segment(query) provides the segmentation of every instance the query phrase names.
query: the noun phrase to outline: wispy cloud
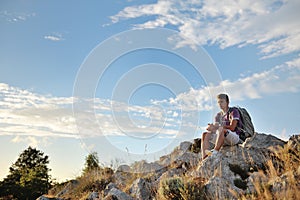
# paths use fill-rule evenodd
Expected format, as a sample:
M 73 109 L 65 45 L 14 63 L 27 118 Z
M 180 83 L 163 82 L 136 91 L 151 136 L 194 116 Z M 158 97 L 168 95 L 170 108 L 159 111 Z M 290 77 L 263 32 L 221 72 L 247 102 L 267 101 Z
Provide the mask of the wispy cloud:
M 14 137 L 11 141 L 11 142 L 16 143 L 25 143 L 29 145 L 29 146 L 36 147 L 38 146 L 38 142 L 36 138 L 32 136 L 22 137 L 21 137 L 18 135 Z
M 153 16 L 144 23 L 135 25 L 136 28 L 145 28 L 166 27 L 169 25 L 177 27 L 177 29 L 184 38 L 190 38 L 190 41 L 182 40 L 178 45 L 194 45 L 195 41 L 199 45 L 214 44 L 218 45 L 222 48 L 226 48 L 235 45 L 242 46 L 251 44 L 258 45 L 262 59 L 268 58 L 299 51 L 300 49 L 299 37 L 300 33 L 300 14 L 298 11 L 300 8 L 300 2 L 296 0 L 287 1 L 283 0 L 252 1 L 248 0 L 236 1 L 220 1 L 216 0 L 208 1 L 201 1 L 189 0 L 185 1 L 177 0 L 158 0 L 157 3 L 126 7 L 117 14 L 111 17 L 112 22 L 116 23 L 122 20 L 134 18 Z
M 51 34 L 44 36 L 44 39 L 48 40 L 55 41 L 55 42 L 64 40 L 63 35 L 60 33 L 55 33 Z
M 188 92 L 180 94 L 175 98 L 171 98 L 168 102 L 164 101 L 154 102 L 152 103 L 159 104 L 169 104 L 181 106 L 183 110 L 195 111 L 200 108 L 202 110 L 208 110 L 212 109 L 209 94 L 214 93 L 217 91 L 222 91 L 223 87 L 232 98 L 238 101 L 249 99 L 253 99 L 262 98 L 267 95 L 282 93 L 294 92 L 295 93 L 300 91 L 300 54 L 298 57 L 281 65 L 276 66 L 268 70 L 259 73 L 255 73 L 245 77 L 233 81 L 227 80 L 223 80 L 219 85 L 213 86 L 209 86 L 203 87 L 199 89 L 191 89 Z
M 86 110 L 76 110 L 76 114 L 74 117 L 72 108 L 73 104 L 77 100 L 72 97 L 57 97 L 40 95 L 27 90 L 20 89 L 3 83 L 0 86 L 0 133 L 3 135 L 12 135 L 42 137 L 61 137 L 68 138 L 91 137 L 106 135 L 124 135 L 124 132 L 133 135 L 139 135 L 139 137 L 146 137 L 161 130 L 164 125 L 161 121 L 161 116 L 167 117 L 166 122 L 169 122 L 168 117 L 161 109 L 154 106 L 138 106 L 130 105 L 120 102 L 113 102 L 109 100 L 96 99 L 90 100 L 94 102 L 93 107 L 87 109 L 92 109 L 96 113 L 90 113 Z M 176 130 L 167 125 L 161 134 L 173 135 L 176 134 Z M 173 120 L 172 125 L 179 122 Z M 167 114 L 173 117 L 173 112 Z M 110 107 L 113 103 L 114 107 Z
M 35 145 L 43 140 L 38 138 L 61 137 L 67 138 L 94 137 L 104 135 L 126 135 L 146 138 L 154 134 L 159 133 L 159 137 L 172 137 L 187 134 L 198 126 L 197 122 L 193 121 L 199 111 L 208 111 L 212 109 L 210 94 L 225 88 L 232 98 L 238 101 L 239 100 L 262 98 L 266 95 L 300 91 L 300 55 L 295 59 L 287 62 L 281 65 L 275 66 L 269 70 L 253 74 L 234 81 L 226 80 L 222 81 L 219 85 L 211 86 L 203 86 L 197 89 L 191 89 L 172 98 L 159 101 L 152 101 L 146 106 L 129 105 L 122 102 L 116 102 L 106 99 L 94 98 L 96 99 L 86 101 L 93 102 L 92 107 L 87 110 L 76 110 L 76 114 L 73 116 L 72 104 L 78 100 L 72 97 L 55 97 L 47 95 L 42 95 L 26 90 L 10 86 L 4 83 L 0 84 L 0 135 L 11 135 L 15 136 L 12 142 L 28 142 Z M 92 114 L 88 111 L 93 110 Z
M 34 13 L 21 13 L 5 11 L 0 11 L 0 18 L 2 18 L 8 22 L 13 23 L 18 22 L 25 21 L 32 17 L 34 17 L 37 15 Z

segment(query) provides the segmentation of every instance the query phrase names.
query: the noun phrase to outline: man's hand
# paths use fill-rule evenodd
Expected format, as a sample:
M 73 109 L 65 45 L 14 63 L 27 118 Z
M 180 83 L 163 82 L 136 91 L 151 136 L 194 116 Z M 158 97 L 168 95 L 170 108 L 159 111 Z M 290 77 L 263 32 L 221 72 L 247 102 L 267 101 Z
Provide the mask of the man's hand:
M 219 123 L 217 123 L 213 124 L 209 123 L 206 129 L 208 131 L 215 132 L 219 127 Z
M 206 129 L 208 131 L 212 131 L 212 128 L 213 124 L 208 123 L 208 125 Z

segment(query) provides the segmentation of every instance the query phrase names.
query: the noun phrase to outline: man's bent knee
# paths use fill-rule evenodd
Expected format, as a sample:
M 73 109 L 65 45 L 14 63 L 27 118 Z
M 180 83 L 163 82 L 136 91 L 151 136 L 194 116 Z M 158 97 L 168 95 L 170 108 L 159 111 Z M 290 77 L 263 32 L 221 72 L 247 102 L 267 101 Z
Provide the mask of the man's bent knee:
M 202 139 L 205 139 L 207 136 L 208 135 L 212 134 L 209 132 L 203 132 L 202 135 Z

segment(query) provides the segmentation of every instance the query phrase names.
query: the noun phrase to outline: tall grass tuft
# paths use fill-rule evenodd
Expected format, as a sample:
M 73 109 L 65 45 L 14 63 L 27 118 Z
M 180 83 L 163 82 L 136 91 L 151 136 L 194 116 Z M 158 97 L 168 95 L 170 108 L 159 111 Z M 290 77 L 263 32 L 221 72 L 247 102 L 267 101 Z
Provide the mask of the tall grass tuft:
M 282 148 L 278 148 L 274 150 L 275 154 L 275 160 L 273 156 L 266 163 L 266 171 L 259 171 L 254 178 L 253 183 L 255 190 L 254 194 L 243 195 L 240 199 L 253 199 L 257 200 L 264 199 L 268 200 L 279 199 L 281 200 L 300 199 L 300 145 L 299 140 L 294 139 L 292 144 L 289 143 Z

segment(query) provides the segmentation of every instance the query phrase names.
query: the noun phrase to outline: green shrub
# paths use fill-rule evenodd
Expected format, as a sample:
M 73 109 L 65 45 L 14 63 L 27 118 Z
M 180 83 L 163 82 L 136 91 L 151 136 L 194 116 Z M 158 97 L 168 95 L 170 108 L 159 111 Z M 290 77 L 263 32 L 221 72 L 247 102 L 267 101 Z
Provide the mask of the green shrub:
M 201 182 L 197 182 L 192 180 L 188 181 L 186 181 L 184 185 L 184 190 L 182 192 L 182 196 L 184 200 L 203 200 L 207 199 L 205 197 L 204 188 Z
M 204 190 L 203 183 L 196 180 L 190 180 L 178 177 L 174 177 L 176 178 L 168 178 L 160 181 L 160 187 L 158 193 L 158 199 L 177 200 L 198 200 L 205 199 L 205 195 Z
M 182 179 L 178 177 L 174 178 L 171 178 L 165 179 L 160 182 L 159 194 L 161 198 L 173 200 L 179 200 L 183 199 L 182 195 L 181 194 L 184 189 L 184 184 Z

